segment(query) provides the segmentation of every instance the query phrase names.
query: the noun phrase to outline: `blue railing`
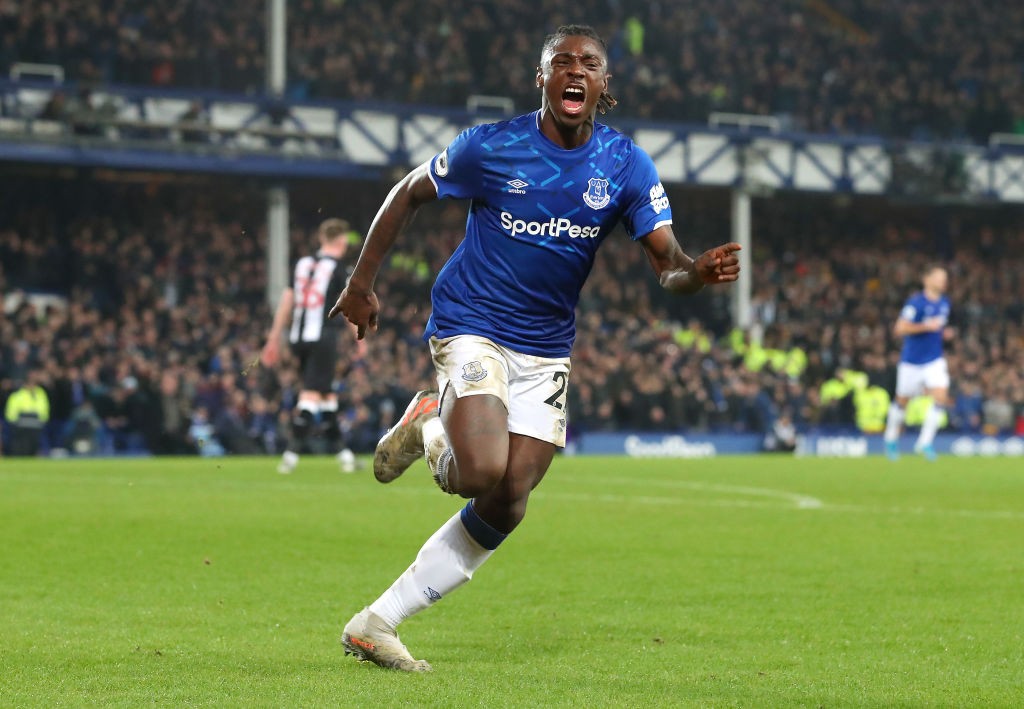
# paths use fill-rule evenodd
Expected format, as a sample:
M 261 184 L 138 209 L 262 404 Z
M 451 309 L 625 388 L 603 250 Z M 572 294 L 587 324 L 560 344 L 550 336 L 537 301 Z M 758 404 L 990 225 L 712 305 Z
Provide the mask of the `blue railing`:
M 94 87 L 85 94 L 79 85 L 0 80 L 0 160 L 116 167 L 264 175 L 269 177 L 378 178 L 386 169 L 416 165 L 435 155 L 460 131 L 473 124 L 502 118 L 501 113 L 369 102 L 289 101 L 256 95 L 118 86 Z M 621 120 L 611 115 L 609 123 L 630 135 L 653 158 L 665 183 L 748 188 L 754 191 L 793 190 L 824 193 L 895 194 L 925 199 L 948 198 L 1000 202 L 1024 202 L 1024 144 L 996 144 L 986 147 L 958 144 L 895 141 L 878 138 L 823 135 L 736 127 Z M 63 109 L 51 104 L 55 93 L 63 94 Z

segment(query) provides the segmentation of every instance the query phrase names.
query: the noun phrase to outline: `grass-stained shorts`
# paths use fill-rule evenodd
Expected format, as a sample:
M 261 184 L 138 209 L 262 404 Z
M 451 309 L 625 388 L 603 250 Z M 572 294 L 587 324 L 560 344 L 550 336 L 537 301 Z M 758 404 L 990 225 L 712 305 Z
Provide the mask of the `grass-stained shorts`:
M 429 344 L 442 398 L 450 385 L 457 397 L 491 393 L 502 401 L 508 412 L 508 430 L 512 433 L 530 436 L 564 448 L 566 436 L 566 403 L 570 362 L 569 358 L 549 358 L 519 353 L 481 336 L 473 335 L 460 335 L 444 339 L 431 338 Z

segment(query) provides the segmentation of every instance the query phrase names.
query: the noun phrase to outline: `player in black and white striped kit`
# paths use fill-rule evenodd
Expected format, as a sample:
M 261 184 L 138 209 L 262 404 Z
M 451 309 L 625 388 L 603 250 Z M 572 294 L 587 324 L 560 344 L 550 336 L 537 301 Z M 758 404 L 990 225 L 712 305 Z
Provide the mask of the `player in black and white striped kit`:
M 279 360 L 283 333 L 288 327 L 288 340 L 298 361 L 301 389 L 292 420 L 292 437 L 278 467 L 278 473 L 287 474 L 294 470 L 305 442 L 318 424 L 331 449 L 337 452 L 339 464 L 343 472 L 354 472 L 355 460 L 353 453 L 343 445 L 338 422 L 338 399 L 332 387 L 339 355 L 339 342 L 346 325 L 327 317 L 330 308 L 345 286 L 348 271 L 342 261 L 347 249 L 350 230 L 349 224 L 341 219 L 332 218 L 323 222 L 317 231 L 320 247 L 316 254 L 304 256 L 297 261 L 293 273 L 292 286 L 283 290 L 266 343 L 261 353 L 261 362 L 266 366 L 274 366 Z M 356 344 L 360 351 L 366 347 L 361 341 Z

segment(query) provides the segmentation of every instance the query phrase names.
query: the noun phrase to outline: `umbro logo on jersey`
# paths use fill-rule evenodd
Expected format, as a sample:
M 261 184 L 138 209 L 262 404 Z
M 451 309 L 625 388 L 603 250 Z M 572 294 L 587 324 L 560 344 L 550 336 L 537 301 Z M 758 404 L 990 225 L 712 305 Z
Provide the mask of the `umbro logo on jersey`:
M 526 188 L 530 184 L 517 178 L 506 182 L 509 186 L 508 192 L 516 194 L 526 194 Z
M 441 599 L 442 595 L 434 589 L 428 586 L 426 590 L 423 593 L 431 603 Z

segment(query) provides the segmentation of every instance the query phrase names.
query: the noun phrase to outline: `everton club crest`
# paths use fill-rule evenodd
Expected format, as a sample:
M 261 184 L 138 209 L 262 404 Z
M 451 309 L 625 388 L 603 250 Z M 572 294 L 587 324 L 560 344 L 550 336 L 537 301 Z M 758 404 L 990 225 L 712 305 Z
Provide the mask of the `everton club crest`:
M 583 195 L 583 199 L 588 206 L 596 210 L 601 209 L 608 205 L 611 199 L 608 189 L 608 179 L 591 178 L 588 183 L 588 189 Z
M 467 381 L 475 382 L 481 380 L 487 376 L 487 370 L 483 368 L 479 361 L 473 361 L 463 365 L 463 371 L 462 378 Z

